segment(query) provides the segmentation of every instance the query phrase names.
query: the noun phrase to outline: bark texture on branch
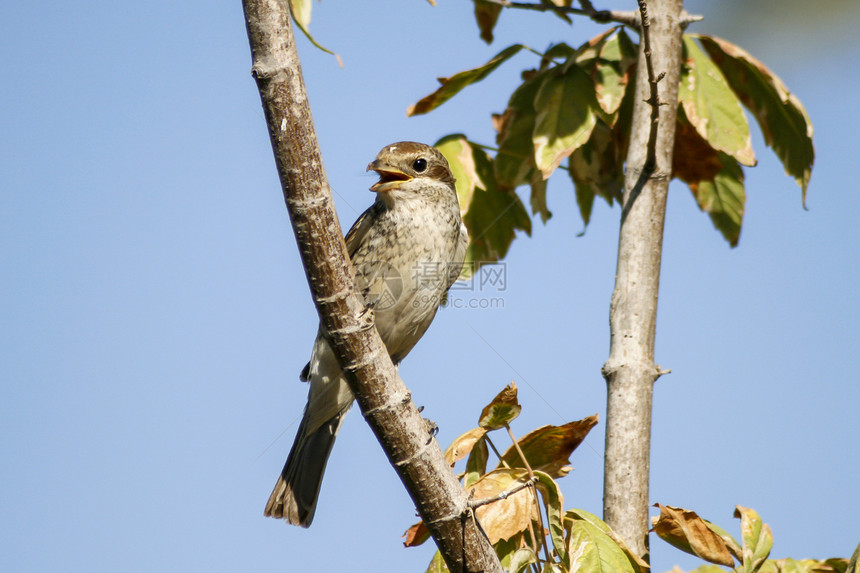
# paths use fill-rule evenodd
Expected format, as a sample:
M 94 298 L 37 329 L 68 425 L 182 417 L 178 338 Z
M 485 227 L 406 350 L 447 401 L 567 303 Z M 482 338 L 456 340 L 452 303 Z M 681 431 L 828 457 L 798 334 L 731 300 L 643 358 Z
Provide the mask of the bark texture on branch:
M 604 495 L 604 519 L 637 554 L 648 560 L 650 438 L 653 384 L 661 373 L 654 360 L 654 349 L 663 233 L 667 194 L 671 173 L 681 59 L 682 0 L 649 0 L 646 7 L 650 16 L 650 43 L 656 75 L 665 74 L 659 84 L 659 115 L 654 152 L 654 169 L 646 169 L 652 119 L 651 92 L 644 52 L 645 42 L 641 40 L 630 145 L 627 158 L 615 286 L 610 305 L 610 353 L 602 371 L 607 383 L 607 416 Z
M 467 495 L 446 463 L 436 440 L 429 435 L 426 424 L 411 400 L 408 390 L 400 379 L 374 326 L 372 312 L 366 310 L 354 291 L 354 271 L 350 262 L 324 170 L 305 89 L 286 2 L 279 0 L 244 0 L 243 5 L 253 60 L 252 74 L 258 85 L 285 199 L 310 287 L 321 321 L 330 335 L 330 341 L 362 412 L 409 492 L 452 572 L 502 572 L 494 550 L 473 519 L 466 518 Z

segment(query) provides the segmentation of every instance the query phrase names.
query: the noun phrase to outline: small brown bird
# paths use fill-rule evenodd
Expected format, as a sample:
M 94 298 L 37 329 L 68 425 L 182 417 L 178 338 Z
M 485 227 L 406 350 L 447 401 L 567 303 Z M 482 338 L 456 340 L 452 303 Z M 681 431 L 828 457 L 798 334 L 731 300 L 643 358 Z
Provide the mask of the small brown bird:
M 359 217 L 345 237 L 349 254 L 356 271 L 356 288 L 366 304 L 374 310 L 376 328 L 394 363 L 398 364 L 411 350 L 429 327 L 446 292 L 460 274 L 468 241 L 467 231 L 461 220 L 454 178 L 445 157 L 435 148 L 415 142 L 399 142 L 383 148 L 367 169 L 377 172 L 381 179 L 369 189 L 377 193 L 376 201 Z M 354 399 L 335 356 L 320 326 L 309 363 L 302 372 L 301 379 L 310 382 L 308 401 L 293 446 L 265 509 L 264 515 L 284 519 L 291 524 L 308 527 L 313 519 L 324 470 L 338 431 Z

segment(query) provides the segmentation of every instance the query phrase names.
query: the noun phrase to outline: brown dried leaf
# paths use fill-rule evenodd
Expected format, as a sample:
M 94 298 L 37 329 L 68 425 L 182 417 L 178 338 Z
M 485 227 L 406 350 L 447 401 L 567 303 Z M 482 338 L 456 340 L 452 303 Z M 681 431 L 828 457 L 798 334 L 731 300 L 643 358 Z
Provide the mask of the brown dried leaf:
M 444 454 L 447 463 L 452 466 L 458 461 L 469 455 L 476 442 L 486 434 L 487 430 L 479 427 L 468 431 L 456 438 L 446 450 Z
M 541 471 L 548 474 L 554 478 L 562 477 L 570 473 L 569 457 L 573 450 L 578 447 L 590 430 L 597 424 L 598 417 L 597 413 L 582 420 L 576 421 L 560 426 L 546 425 L 531 432 L 517 441 L 533 470 Z M 503 455 L 498 467 L 525 467 L 517 450 L 512 445 Z
M 476 509 L 478 520 L 493 544 L 502 539 L 508 539 L 514 535 L 527 529 L 530 520 L 538 520 L 533 490 L 525 488 L 513 494 Z M 469 490 L 475 501 L 492 498 L 523 483 L 528 480 L 528 474 L 526 470 L 518 468 L 511 469 L 506 468 L 495 470 L 481 477 Z
M 734 565 L 731 555 L 723 539 L 708 527 L 707 523 L 698 516 L 695 512 L 676 507 L 666 506 L 658 503 L 654 506 L 659 508 L 661 512 L 659 518 L 655 517 L 652 530 L 660 537 L 670 544 L 681 550 L 699 557 L 709 562 L 724 565 L 730 567 Z
M 431 536 L 429 531 L 422 521 L 420 521 L 409 528 L 403 535 L 405 539 L 403 543 L 405 547 L 413 547 L 421 545 Z
M 713 180 L 716 175 L 723 167 L 719 154 L 698 132 L 689 122 L 684 115 L 683 108 L 679 107 L 673 156 L 673 176 L 689 184 L 704 180 Z

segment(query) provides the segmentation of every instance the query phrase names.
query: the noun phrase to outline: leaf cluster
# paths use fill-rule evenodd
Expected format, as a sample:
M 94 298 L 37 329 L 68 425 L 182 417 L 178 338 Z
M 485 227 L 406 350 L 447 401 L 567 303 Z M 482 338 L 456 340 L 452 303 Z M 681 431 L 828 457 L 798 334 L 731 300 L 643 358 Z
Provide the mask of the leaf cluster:
M 552 45 L 542 54 L 517 43 L 506 48 L 482 65 L 439 80 L 440 87 L 408 108 L 408 115 L 428 113 L 452 98 L 463 89 L 482 80 L 520 53 L 530 52 L 540 59 L 536 67 L 523 71 L 521 84 L 512 92 L 504 112 L 492 116 L 496 137 L 495 156 L 461 134 L 444 137 L 438 144 L 455 169 L 465 221 L 476 244 L 469 254 L 477 265 L 504 257 L 518 229 L 530 233 L 529 219 L 514 190 L 528 185 L 532 212 L 546 222 L 551 216 L 546 197 L 547 179 L 562 167 L 573 184 L 582 221 L 588 225 L 596 196 L 612 204 L 622 197 L 639 47 L 621 26 L 608 30 L 576 48 L 563 44 Z M 688 34 L 683 36 L 683 65 L 681 74 L 672 177 L 686 183 L 700 207 L 731 246 L 738 245 L 746 200 L 743 168 L 757 165 L 745 108 L 760 127 L 766 141 L 801 188 L 804 205 L 814 157 L 811 123 L 801 103 L 765 65 L 737 46 L 713 36 Z M 476 18 L 489 18 L 497 8 L 476 4 Z
M 734 513 L 735 517 L 740 519 L 741 543 L 719 526 L 698 516 L 695 511 L 665 505 L 659 503 L 654 506 L 660 509 L 660 516 L 652 518 L 653 531 L 662 539 L 678 549 L 701 558 L 709 563 L 696 568 L 690 573 L 717 573 L 726 571 L 716 565 L 732 568 L 735 573 L 856 573 L 857 556 L 860 551 L 860 545 L 850 561 L 844 558 L 832 558 L 824 560 L 805 559 L 797 560 L 788 558 L 778 559 L 768 559 L 773 543 L 773 537 L 770 528 L 753 509 L 737 506 Z M 677 567 L 671 573 L 682 573 Z
M 509 572 L 560 573 L 576 572 L 600 573 L 649 573 L 649 564 L 633 553 L 606 523 L 596 516 L 582 509 L 564 509 L 564 498 L 556 480 L 570 473 L 570 456 L 597 423 L 597 414 L 559 426 L 548 425 L 538 428 L 518 439 L 514 438 L 510 425 L 521 413 L 516 384 L 511 383 L 481 410 L 477 426 L 455 438 L 443 454 L 452 468 L 465 459 L 458 476 L 470 495 L 470 512 L 464 519 L 475 519 L 494 547 L 505 570 Z M 679 550 L 696 556 L 707 562 L 689 573 L 718 573 L 729 568 L 736 573 L 860 573 L 857 567 L 860 544 L 852 558 L 806 559 L 769 559 L 773 538 L 770 528 L 753 509 L 737 505 L 734 515 L 740 522 L 740 541 L 718 525 L 702 518 L 695 511 L 656 503 L 661 515 L 652 517 L 652 532 Z M 406 530 L 404 546 L 413 547 L 424 543 L 431 535 L 420 521 Z M 491 432 L 505 429 L 513 444 L 501 454 L 491 438 Z M 438 550 L 427 568 L 427 573 L 444 573 L 448 570 Z M 490 463 L 490 451 L 495 454 L 496 462 Z M 669 573 L 684 573 L 677 567 Z
M 471 498 L 471 518 L 476 520 L 494 546 L 505 569 L 513 573 L 524 571 L 549 572 L 594 571 L 641 573 L 647 570 L 647 564 L 632 553 L 607 525 L 595 515 L 580 509 L 563 510 L 564 499 L 556 480 L 571 472 L 569 457 L 597 422 L 597 415 L 559 426 L 543 426 L 515 440 L 509 424 L 520 414 L 516 385 L 511 383 L 482 410 L 477 427 L 458 436 L 445 451 L 446 459 L 452 466 L 465 459 L 465 468 L 458 474 Z M 422 523 L 416 523 L 406 533 L 405 546 L 417 546 L 430 537 Z M 490 432 L 506 429 L 514 443 L 501 454 L 490 437 Z M 428 573 L 448 571 L 438 551 L 427 569 Z M 490 464 L 490 449 L 498 459 L 493 468 Z

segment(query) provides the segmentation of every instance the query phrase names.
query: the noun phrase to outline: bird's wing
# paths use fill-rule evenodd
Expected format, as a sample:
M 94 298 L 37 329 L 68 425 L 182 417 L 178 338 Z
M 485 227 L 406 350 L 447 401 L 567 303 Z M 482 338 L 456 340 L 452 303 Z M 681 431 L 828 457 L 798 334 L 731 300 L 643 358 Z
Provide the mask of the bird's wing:
M 362 241 L 372 226 L 375 218 L 375 212 L 380 208 L 378 203 L 375 202 L 358 218 L 345 236 L 345 240 L 350 258 L 354 255 Z
M 469 243 L 469 238 L 468 231 L 465 225 L 461 221 L 460 228 L 460 235 L 453 260 L 453 265 L 448 277 L 448 284 L 446 290 L 457 280 L 460 275 L 465 259 L 466 253 Z

